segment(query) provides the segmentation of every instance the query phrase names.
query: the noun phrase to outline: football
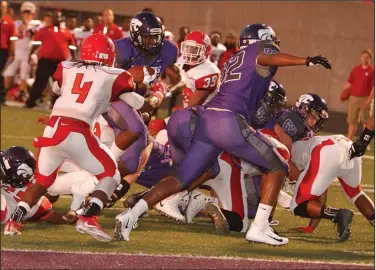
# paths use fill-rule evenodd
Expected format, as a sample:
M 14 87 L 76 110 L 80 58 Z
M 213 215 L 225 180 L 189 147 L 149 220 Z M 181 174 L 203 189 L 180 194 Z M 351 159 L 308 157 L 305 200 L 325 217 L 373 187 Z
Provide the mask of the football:
M 347 101 L 345 100 L 349 99 L 350 95 L 350 89 L 345 89 L 341 92 L 340 99 L 342 101 Z
M 135 66 L 127 70 L 133 77 L 134 82 L 137 83 L 142 83 L 144 79 L 144 74 L 143 67 L 145 66 Z M 156 72 L 155 71 L 154 69 L 150 67 L 146 67 L 146 68 L 151 76 L 152 75 Z
M 169 85 L 174 85 L 178 84 L 181 80 L 181 76 L 179 68 L 175 65 L 170 65 L 172 66 L 168 66 L 165 71 L 162 75 L 162 79 L 168 78 L 166 84 Z

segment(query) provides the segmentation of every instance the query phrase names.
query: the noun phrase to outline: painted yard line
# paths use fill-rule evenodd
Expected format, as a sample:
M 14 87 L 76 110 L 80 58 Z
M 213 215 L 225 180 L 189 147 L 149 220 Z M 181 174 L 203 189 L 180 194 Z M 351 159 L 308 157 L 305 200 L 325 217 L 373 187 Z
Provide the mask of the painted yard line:
M 314 261 L 297 259 L 291 260 L 284 260 L 270 259 L 272 260 L 253 258 L 247 258 L 227 256 L 222 257 L 216 256 L 202 256 L 180 255 L 172 255 L 156 254 L 134 253 L 109 252 L 90 252 L 84 251 L 86 252 L 80 251 L 77 252 L 69 251 L 41 250 L 21 249 L 14 249 L 2 248 L 2 251 L 27 252 L 53 253 L 70 254 L 81 254 L 96 255 L 100 254 L 105 255 L 112 255 L 135 256 L 140 256 L 163 257 L 181 258 L 204 259 L 208 259 L 231 260 L 239 260 L 250 261 L 273 262 L 299 262 L 317 264 L 338 264 L 342 265 L 365 266 L 373 266 L 373 264 L 349 263 L 344 263 L 340 261 L 329 261 L 331 262 L 323 261 Z

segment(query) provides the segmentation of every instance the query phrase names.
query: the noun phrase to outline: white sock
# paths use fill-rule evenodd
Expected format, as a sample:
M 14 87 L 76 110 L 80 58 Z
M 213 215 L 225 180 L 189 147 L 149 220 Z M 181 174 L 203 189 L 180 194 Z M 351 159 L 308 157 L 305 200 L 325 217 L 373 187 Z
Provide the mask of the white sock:
M 144 212 L 148 210 L 148 208 L 149 208 L 147 203 L 144 199 L 140 199 L 131 210 L 132 213 L 137 217 L 141 216 Z
M 116 161 L 122 156 L 125 151 L 125 150 L 120 149 L 116 144 L 115 142 L 114 142 L 111 147 L 111 152 L 113 155 Z
M 18 206 L 22 207 L 26 210 L 26 214 L 30 212 L 31 208 L 30 207 L 26 202 L 20 201 L 18 204 Z
M 258 207 L 254 221 L 256 224 L 256 225 L 260 226 L 265 223 L 266 223 L 270 222 L 268 220 L 270 216 L 273 206 L 271 206 L 260 203 Z

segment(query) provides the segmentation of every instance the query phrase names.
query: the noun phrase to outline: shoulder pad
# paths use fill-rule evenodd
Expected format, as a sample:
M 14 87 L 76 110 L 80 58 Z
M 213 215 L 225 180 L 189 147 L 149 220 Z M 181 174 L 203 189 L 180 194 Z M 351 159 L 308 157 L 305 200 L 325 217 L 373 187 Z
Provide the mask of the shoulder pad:
M 295 112 L 291 110 L 285 110 L 280 116 L 277 120 L 278 123 L 287 134 L 292 138 L 293 142 L 294 142 L 304 137 L 306 132 L 306 128 L 304 122 L 300 116 Z

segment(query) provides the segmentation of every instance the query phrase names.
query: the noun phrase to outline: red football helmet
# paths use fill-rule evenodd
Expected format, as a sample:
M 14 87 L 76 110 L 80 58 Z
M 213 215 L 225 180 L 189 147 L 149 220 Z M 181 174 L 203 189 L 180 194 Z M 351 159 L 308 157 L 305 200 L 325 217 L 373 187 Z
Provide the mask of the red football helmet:
M 113 42 L 110 38 L 103 34 L 96 33 L 89 36 L 82 42 L 81 49 L 81 60 L 86 62 L 95 62 L 103 64 L 111 67 L 114 65 L 115 55 L 115 47 Z
M 187 65 L 197 65 L 202 63 L 209 57 L 211 49 L 211 43 L 210 39 L 207 35 L 202 32 L 198 31 L 194 31 L 186 35 L 185 40 L 181 44 L 181 54 Z

